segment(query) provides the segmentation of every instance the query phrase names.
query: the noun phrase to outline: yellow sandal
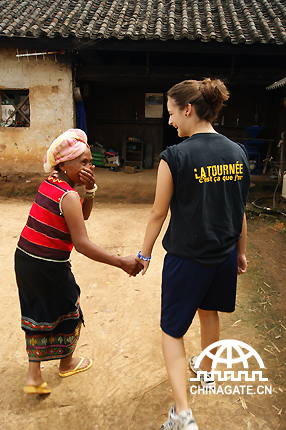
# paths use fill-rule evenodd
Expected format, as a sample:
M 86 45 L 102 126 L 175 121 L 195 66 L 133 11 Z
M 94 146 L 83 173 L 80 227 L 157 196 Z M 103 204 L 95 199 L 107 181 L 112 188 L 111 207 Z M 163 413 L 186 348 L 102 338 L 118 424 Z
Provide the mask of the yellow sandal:
M 27 394 L 47 394 L 51 393 L 51 389 L 49 388 L 45 388 L 47 387 L 47 383 L 45 382 L 38 386 L 36 386 L 28 385 L 24 387 L 24 392 Z
M 67 377 L 87 370 L 91 367 L 93 362 L 91 358 L 90 361 L 88 365 L 83 368 L 80 368 L 80 367 L 83 362 L 85 358 L 84 357 L 80 357 L 80 360 L 77 366 L 72 370 L 68 372 L 62 373 L 63 372 L 59 372 L 59 376 L 63 378 L 63 377 Z

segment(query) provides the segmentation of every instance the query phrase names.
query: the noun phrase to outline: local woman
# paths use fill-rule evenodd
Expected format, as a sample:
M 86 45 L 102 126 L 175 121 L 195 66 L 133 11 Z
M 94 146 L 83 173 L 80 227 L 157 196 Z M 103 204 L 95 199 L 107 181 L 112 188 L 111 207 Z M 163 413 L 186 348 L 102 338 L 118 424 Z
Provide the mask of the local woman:
M 92 359 L 73 357 L 83 321 L 83 316 L 79 301 L 80 297 L 80 290 L 71 271 L 70 254 L 74 246 L 76 250 L 91 259 L 120 268 L 130 275 L 135 276 L 142 266 L 132 257 L 119 257 L 109 253 L 89 240 L 84 222 L 90 215 L 96 190 L 91 153 L 85 133 L 79 129 L 70 129 L 61 135 L 52 143 L 45 156 L 44 167 L 46 172 L 53 172 L 40 186 L 29 214 L 27 222 L 20 236 L 15 255 L 15 270 L 22 316 L 21 325 L 25 332 L 29 366 L 27 381 L 24 391 L 29 394 L 47 394 L 52 391 L 41 375 L 41 361 L 60 359 L 59 376 L 67 377 L 89 369 L 92 364 Z M 74 188 L 76 184 L 85 185 L 84 202 Z

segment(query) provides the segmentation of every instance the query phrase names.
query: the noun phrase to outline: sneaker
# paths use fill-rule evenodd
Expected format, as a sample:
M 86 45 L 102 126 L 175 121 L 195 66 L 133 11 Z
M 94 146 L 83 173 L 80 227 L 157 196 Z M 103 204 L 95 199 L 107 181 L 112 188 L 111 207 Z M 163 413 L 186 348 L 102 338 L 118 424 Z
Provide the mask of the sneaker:
M 198 430 L 198 427 L 194 419 L 191 409 L 190 409 L 186 411 L 181 411 L 178 416 L 175 411 L 175 405 L 173 405 L 170 410 L 168 414 L 168 420 L 161 426 L 161 430 Z
M 207 372 L 205 373 L 200 375 L 200 379 L 201 385 L 205 388 L 210 389 L 214 389 L 215 385 L 215 382 L 214 377 L 211 372 Z M 190 367 L 192 371 L 193 371 L 196 375 L 198 371 L 202 371 L 196 364 L 198 358 L 197 356 L 193 356 L 190 361 Z

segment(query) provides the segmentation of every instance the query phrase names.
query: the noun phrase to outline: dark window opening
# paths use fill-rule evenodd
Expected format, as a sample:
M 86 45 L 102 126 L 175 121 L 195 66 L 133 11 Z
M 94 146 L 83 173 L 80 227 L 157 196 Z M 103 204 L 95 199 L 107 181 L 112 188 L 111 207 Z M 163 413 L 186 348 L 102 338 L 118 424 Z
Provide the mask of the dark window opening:
M 0 90 L 0 101 L 1 105 L 0 116 L 0 127 L 30 127 L 30 109 L 29 94 L 29 90 L 14 90 L 6 89 L 4 90 Z

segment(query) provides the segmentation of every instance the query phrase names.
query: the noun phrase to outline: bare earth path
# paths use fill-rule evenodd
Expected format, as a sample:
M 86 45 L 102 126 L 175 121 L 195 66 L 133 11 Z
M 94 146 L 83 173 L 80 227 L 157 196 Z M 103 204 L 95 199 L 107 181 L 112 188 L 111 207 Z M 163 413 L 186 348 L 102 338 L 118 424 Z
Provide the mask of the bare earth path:
M 0 429 L 7 430 L 137 430 L 160 429 L 173 402 L 161 352 L 161 334 L 159 326 L 161 269 L 164 253 L 161 243 L 163 232 L 155 247 L 150 269 L 144 277 L 130 278 L 119 270 L 89 260 L 76 252 L 72 253 L 73 271 L 82 291 L 81 302 L 86 321 L 77 348 L 77 355 L 91 357 L 95 363 L 89 371 L 64 379 L 58 377 L 58 361 L 43 363 L 43 374 L 52 389 L 51 395 L 44 397 L 29 397 L 23 393 L 27 368 L 24 335 L 20 327 L 20 313 L 13 267 L 13 255 L 19 234 L 26 220 L 33 194 L 23 199 L 12 197 L 22 186 L 32 184 L 21 177 L 22 182 L 12 189 L 12 184 L 8 182 L 4 184 L 11 197 L 0 197 L 0 245 L 1 267 L 0 290 L 1 315 L 0 380 Z M 200 430 L 285 430 L 286 354 L 286 304 L 286 244 L 281 222 L 270 223 L 257 218 L 249 221 L 248 248 L 249 268 L 247 274 L 239 278 L 236 312 L 221 316 L 221 339 L 238 339 L 252 346 L 260 355 L 266 367 L 262 374 L 269 379 L 265 384 L 272 387 L 272 394 L 222 393 L 214 395 L 189 394 L 189 401 Z M 125 255 L 137 253 L 142 242 L 154 192 L 155 172 L 132 175 L 110 172 L 98 172 L 99 195 L 87 225 L 91 240 L 114 253 Z M 200 353 L 199 326 L 197 316 L 186 337 L 187 357 Z M 234 386 L 235 382 L 227 381 L 219 384 Z M 188 377 L 194 376 L 188 371 Z

